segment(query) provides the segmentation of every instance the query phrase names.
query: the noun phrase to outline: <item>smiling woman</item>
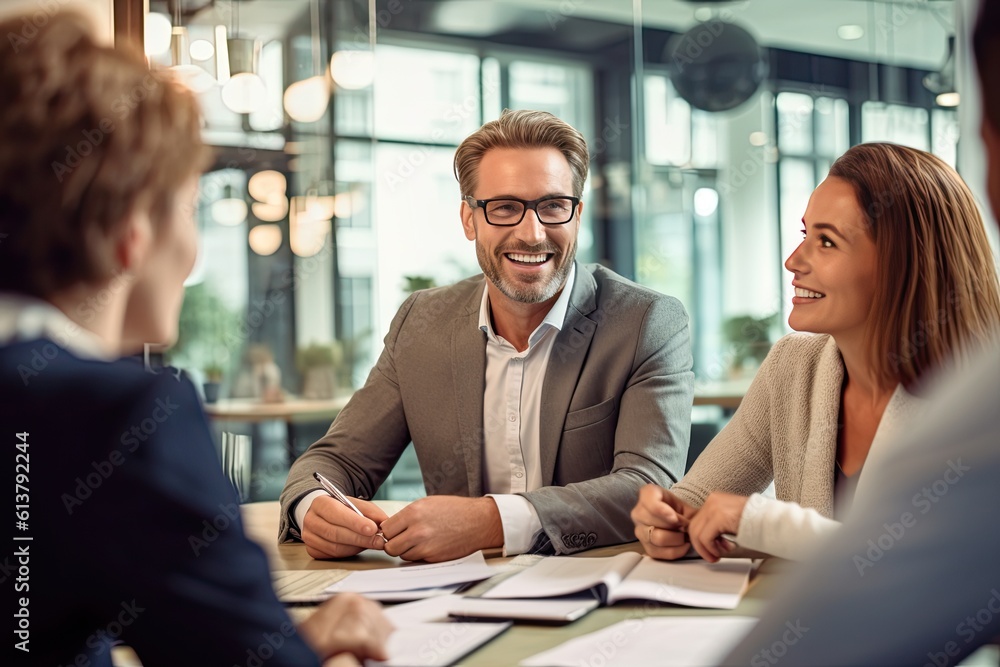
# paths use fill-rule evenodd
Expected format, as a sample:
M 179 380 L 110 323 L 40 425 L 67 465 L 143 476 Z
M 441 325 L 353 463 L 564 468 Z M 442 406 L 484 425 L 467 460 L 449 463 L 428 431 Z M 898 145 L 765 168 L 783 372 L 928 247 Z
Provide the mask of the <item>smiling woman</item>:
M 796 330 L 822 335 L 792 334 L 779 341 L 769 354 L 735 416 L 697 460 L 688 474 L 669 491 L 651 486 L 644 489 L 632 514 L 637 536 L 652 556 L 677 559 L 692 547 L 711 561 L 735 550 L 724 534 L 734 535 L 740 547 L 786 558 L 805 559 L 820 536 L 834 529 L 857 489 L 867 483 L 864 473 L 868 459 L 891 455 L 884 449 L 893 431 L 924 408 L 919 395 L 929 377 L 949 362 L 960 363 L 984 343 L 1000 323 L 1000 292 L 984 225 L 971 192 L 952 168 L 927 152 L 892 144 L 874 143 L 855 146 L 835 162 L 828 177 L 813 193 L 803 217 L 803 240 L 785 262 L 795 289 L 789 325 Z M 773 480 L 777 500 L 760 495 Z

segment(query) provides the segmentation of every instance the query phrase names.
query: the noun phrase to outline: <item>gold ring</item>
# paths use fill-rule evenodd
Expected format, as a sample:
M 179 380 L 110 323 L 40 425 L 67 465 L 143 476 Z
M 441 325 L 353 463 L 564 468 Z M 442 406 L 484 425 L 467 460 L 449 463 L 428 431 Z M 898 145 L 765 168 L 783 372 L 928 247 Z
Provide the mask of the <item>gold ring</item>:
M 648 526 L 647 535 L 647 540 L 651 545 L 652 543 L 652 533 L 654 529 L 654 526 L 650 525 Z

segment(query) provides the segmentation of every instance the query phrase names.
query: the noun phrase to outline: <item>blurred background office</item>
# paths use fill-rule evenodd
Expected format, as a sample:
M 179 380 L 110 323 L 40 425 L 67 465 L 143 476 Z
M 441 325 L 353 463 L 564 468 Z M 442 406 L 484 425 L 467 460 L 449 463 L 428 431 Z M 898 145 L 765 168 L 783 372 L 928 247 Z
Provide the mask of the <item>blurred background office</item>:
M 254 500 L 278 497 L 290 458 L 322 434 L 349 393 L 365 381 L 393 314 L 411 290 L 449 283 L 478 272 L 475 254 L 458 225 L 459 191 L 450 166 L 454 150 L 466 135 L 507 108 L 546 109 L 580 129 L 590 142 L 592 165 L 578 255 L 682 300 L 691 314 L 697 391 L 692 458 L 730 414 L 768 348 L 785 331 L 791 285 L 781 262 L 798 243 L 806 199 L 838 155 L 861 141 L 888 140 L 932 151 L 957 168 L 983 202 L 985 168 L 978 135 L 978 100 L 967 37 L 976 3 L 959 0 L 81 0 L 110 40 L 139 42 L 153 63 L 174 68 L 179 78 L 200 94 L 205 114 L 204 138 L 217 149 L 215 165 L 202 179 L 198 218 L 202 236 L 198 262 L 188 281 L 178 345 L 164 356 L 204 385 L 217 429 L 253 435 L 253 480 L 246 492 Z M 414 458 L 406 454 L 383 494 L 408 500 L 424 493 Z M 5 1 L 0 10 L 29 9 L 40 22 L 49 10 L 45 2 Z

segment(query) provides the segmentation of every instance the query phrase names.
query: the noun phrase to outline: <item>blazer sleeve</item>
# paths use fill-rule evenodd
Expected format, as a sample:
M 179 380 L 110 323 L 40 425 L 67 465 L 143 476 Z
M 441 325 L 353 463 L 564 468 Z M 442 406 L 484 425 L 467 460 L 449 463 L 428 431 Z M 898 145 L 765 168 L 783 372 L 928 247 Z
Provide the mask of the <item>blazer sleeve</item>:
M 690 418 L 693 395 L 693 379 L 688 316 L 676 299 L 661 296 L 650 304 L 642 319 L 631 373 L 620 396 L 620 410 L 614 437 L 613 463 L 610 473 L 601 477 L 560 486 L 550 486 L 521 494 L 536 508 L 544 534 L 535 550 L 542 552 L 571 553 L 594 547 L 635 540 L 630 513 L 640 488 L 647 483 L 669 485 L 678 479 L 685 464 L 690 435 Z
M 246 664 L 249 654 L 270 655 L 267 665 L 315 665 L 319 659 L 297 634 L 294 625 L 272 590 L 264 552 L 244 534 L 237 496 L 222 471 L 198 397 L 188 381 L 165 374 L 157 376 L 137 398 L 125 424 L 143 424 L 143 435 L 155 424 L 148 438 L 128 440 L 123 434 L 124 462 L 74 513 L 67 525 L 66 544 L 76 544 L 73 566 L 95 591 L 93 598 L 95 616 L 116 619 L 124 626 L 122 638 L 135 649 L 146 667 L 188 665 L 195 654 L 200 665 Z M 177 640 L 166 638 L 166 627 Z
M 312 472 L 319 471 L 350 496 L 370 499 L 386 478 L 410 441 L 410 436 L 395 367 L 395 358 L 399 333 L 418 296 L 416 292 L 406 300 L 397 313 L 384 340 L 383 351 L 362 388 L 358 390 L 336 418 L 325 436 L 313 444 L 292 465 L 280 498 L 279 542 L 290 542 L 300 537 L 297 530 L 292 530 L 294 505 L 305 495 L 321 488 L 312 477 Z

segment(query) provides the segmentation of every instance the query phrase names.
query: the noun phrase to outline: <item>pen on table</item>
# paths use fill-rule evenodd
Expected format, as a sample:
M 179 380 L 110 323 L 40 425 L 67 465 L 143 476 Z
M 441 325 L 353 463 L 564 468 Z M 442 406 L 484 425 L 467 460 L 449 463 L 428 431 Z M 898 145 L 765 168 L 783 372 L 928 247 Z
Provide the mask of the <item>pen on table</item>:
M 324 476 L 318 472 L 314 472 L 313 475 L 327 493 L 334 498 L 352 510 L 361 517 L 367 518 L 353 503 L 346 495 L 342 492 L 329 480 Z M 379 529 L 376 535 L 382 538 L 385 543 L 389 541 Z

